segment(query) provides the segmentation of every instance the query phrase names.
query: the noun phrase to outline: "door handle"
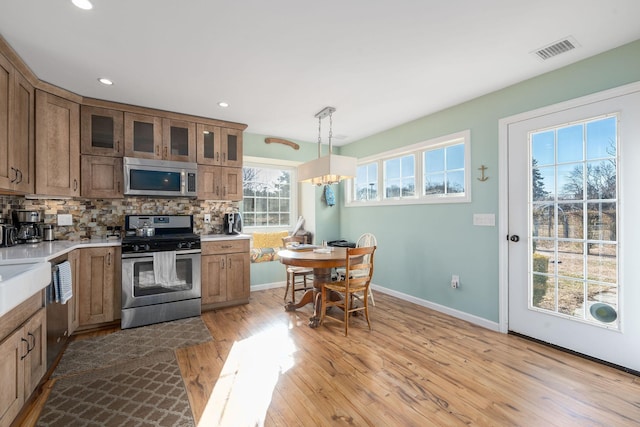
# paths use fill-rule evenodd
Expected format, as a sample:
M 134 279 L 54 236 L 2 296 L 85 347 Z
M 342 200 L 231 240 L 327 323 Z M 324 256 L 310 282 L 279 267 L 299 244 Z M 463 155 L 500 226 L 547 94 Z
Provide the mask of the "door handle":
M 17 184 L 21 183 L 23 179 L 23 175 L 21 170 L 20 169 L 16 169 L 17 173 L 17 177 L 18 181 L 16 182 Z
M 27 346 L 27 350 L 25 354 L 20 357 L 20 360 L 22 360 L 27 357 L 27 356 L 31 350 L 29 347 L 29 343 L 23 336 L 20 341 L 26 343 Z
M 14 178 L 9 182 L 14 183 L 16 180 L 17 182 L 18 174 L 17 169 L 13 167 L 11 167 L 11 171 L 13 171 L 15 175 L 14 174 Z
M 77 179 L 74 179 L 73 182 L 73 190 L 74 192 L 77 191 L 78 186 L 78 182 Z
M 513 242 L 518 242 L 520 239 L 521 238 L 517 235 L 510 235 L 512 236 L 507 236 L 507 239 Z
M 168 148 L 165 146 L 163 150 L 163 158 L 166 159 L 168 158 Z

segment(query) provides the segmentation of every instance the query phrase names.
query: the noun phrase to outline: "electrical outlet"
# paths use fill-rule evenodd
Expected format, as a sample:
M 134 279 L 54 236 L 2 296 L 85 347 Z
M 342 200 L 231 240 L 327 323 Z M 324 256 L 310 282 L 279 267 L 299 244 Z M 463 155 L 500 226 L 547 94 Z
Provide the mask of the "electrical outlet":
M 57 217 L 57 225 L 60 226 L 69 226 L 73 225 L 72 216 L 71 214 L 58 214 Z
M 204 217 L 204 222 L 207 223 L 211 223 L 211 214 L 205 214 Z
M 451 287 L 455 289 L 458 288 L 459 288 L 460 284 L 459 277 L 458 275 L 452 275 L 451 283 Z

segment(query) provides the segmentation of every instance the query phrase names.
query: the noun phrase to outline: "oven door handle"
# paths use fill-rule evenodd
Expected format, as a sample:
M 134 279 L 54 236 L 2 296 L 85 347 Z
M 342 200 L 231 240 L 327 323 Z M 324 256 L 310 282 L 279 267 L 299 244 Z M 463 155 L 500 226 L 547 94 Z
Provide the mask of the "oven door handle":
M 143 253 L 123 253 L 121 256 L 122 259 L 139 258 L 152 258 L 154 252 L 145 252 Z M 202 249 L 192 249 L 190 250 L 182 250 L 176 251 L 176 256 L 194 254 L 200 254 Z

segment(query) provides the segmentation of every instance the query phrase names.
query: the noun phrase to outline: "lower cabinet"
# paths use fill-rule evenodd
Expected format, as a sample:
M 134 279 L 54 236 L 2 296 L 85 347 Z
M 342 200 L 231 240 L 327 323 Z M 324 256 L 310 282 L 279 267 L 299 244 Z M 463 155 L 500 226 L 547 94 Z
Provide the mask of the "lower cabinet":
M 116 247 L 79 248 L 79 258 L 80 262 L 79 273 L 80 288 L 79 293 L 79 326 L 83 327 L 110 322 L 120 318 L 120 248 Z
M 21 409 L 24 403 L 35 389 L 46 372 L 46 308 L 41 308 L 19 327 L 0 343 L 0 378 L 2 378 L 2 387 L 0 391 L 0 426 L 9 426 Z
M 68 302 L 68 333 L 70 337 L 79 326 L 79 303 L 80 295 L 79 297 L 80 269 L 80 250 L 73 250 L 68 255 L 68 261 L 70 262 L 72 274 L 72 289 L 73 297 Z
M 202 242 L 201 268 L 202 304 L 208 308 L 245 303 L 249 302 L 250 288 L 250 272 L 249 239 L 229 240 L 217 242 Z

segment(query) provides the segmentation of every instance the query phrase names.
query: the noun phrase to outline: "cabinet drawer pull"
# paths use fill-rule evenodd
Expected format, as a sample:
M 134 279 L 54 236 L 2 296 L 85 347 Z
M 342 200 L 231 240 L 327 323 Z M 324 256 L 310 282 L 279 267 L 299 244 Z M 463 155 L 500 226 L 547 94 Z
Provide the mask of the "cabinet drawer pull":
M 164 147 L 163 152 L 163 158 L 166 159 L 168 158 L 168 151 L 167 147 Z
M 224 269 L 225 267 L 225 260 L 223 257 L 221 260 L 221 268 Z
M 21 339 L 22 342 L 26 343 L 27 347 L 27 350 L 25 354 L 20 357 L 20 360 L 22 360 L 27 357 L 27 356 L 31 350 L 29 347 L 29 344 L 27 340 L 23 337 Z
M 116 141 L 116 152 L 118 152 L 119 154 L 120 150 L 120 141 L 118 141 L 120 140 Z
M 160 150 L 159 145 L 156 145 L 155 147 L 156 157 L 159 157 L 160 155 Z
M 28 336 L 33 339 L 33 343 L 31 347 L 28 351 L 30 352 L 35 348 L 36 344 L 36 337 L 30 332 L 29 331 Z
M 216 152 L 216 154 L 215 159 L 217 163 L 219 160 L 219 152 Z

